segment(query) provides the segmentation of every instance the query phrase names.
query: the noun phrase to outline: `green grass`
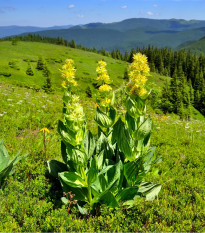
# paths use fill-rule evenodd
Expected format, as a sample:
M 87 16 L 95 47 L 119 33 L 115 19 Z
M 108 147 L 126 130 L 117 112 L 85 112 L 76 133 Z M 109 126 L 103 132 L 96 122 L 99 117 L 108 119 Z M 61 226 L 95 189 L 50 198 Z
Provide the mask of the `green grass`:
M 49 176 L 44 156 L 43 137 L 40 128 L 47 127 L 51 132 L 46 136 L 47 160 L 54 159 L 61 160 L 60 143 L 60 138 L 57 132 L 57 121 L 61 118 L 62 102 L 62 93 L 57 91 L 53 94 L 47 94 L 41 90 L 37 91 L 16 85 L 24 80 L 26 86 L 33 85 L 42 80 L 42 76 L 27 77 L 24 72 L 15 77 L 15 71 L 11 69 L 12 77 L 0 77 L 0 97 L 1 101 L 0 110 L 0 138 L 4 140 L 11 157 L 21 149 L 21 155 L 30 152 L 29 156 L 16 165 L 16 173 L 8 178 L 0 189 L 0 232 L 31 232 L 38 231 L 45 232 L 86 231 L 94 232 L 98 231 L 105 232 L 111 231 L 136 232 L 142 231 L 157 232 L 167 231 L 176 232 L 205 232 L 204 218 L 205 192 L 204 180 L 205 158 L 204 144 L 205 138 L 205 120 L 200 116 L 201 120 L 182 121 L 175 115 L 166 116 L 156 114 L 148 107 L 148 112 L 154 121 L 154 125 L 150 144 L 157 146 L 156 155 L 162 157 L 162 162 L 154 166 L 153 173 L 149 175 L 152 182 L 162 184 L 162 189 L 157 199 L 151 202 L 139 200 L 133 209 L 127 210 L 123 208 L 113 209 L 102 207 L 95 216 L 82 217 L 74 206 L 67 214 L 67 208 L 61 204 L 62 190 L 60 184 Z M 41 55 L 40 50 L 46 49 L 46 44 L 30 43 L 20 43 L 15 47 L 4 41 L 5 52 L 5 60 L 30 58 L 31 54 L 36 58 Z M 103 57 L 92 53 L 84 53 L 83 51 L 71 49 L 70 55 L 76 62 L 80 86 L 84 83 L 80 78 L 83 72 L 90 72 L 89 77 L 94 79 L 97 60 Z M 104 57 L 108 64 L 109 72 L 113 77 L 116 88 L 122 84 L 122 79 L 116 77 L 123 75 L 126 64 Z M 95 124 L 92 118 L 95 112 L 94 99 L 86 97 L 80 99 L 84 108 L 90 129 L 95 132 Z M 47 52 L 60 59 L 68 48 L 59 46 L 47 45 Z M 58 69 L 62 64 L 49 64 L 49 68 L 56 74 L 56 85 L 60 86 L 61 81 Z M 154 73 L 149 82 L 157 81 L 157 87 L 163 84 L 164 77 L 155 78 Z M 28 54 L 25 46 L 30 44 L 33 50 Z M 4 58 L 1 52 L 1 68 L 9 62 L 3 62 Z M 19 72 L 25 67 L 22 61 Z M 25 55 L 17 47 L 24 49 Z M 37 82 L 29 82 L 33 77 Z M 9 48 L 17 53 L 8 52 Z M 39 45 L 39 54 L 35 55 L 34 50 L 36 54 Z M 6 52 L 10 57 L 6 59 Z M 85 96 L 82 90 L 81 97 Z M 45 57 L 49 58 L 45 51 Z M 90 61 L 92 68 L 88 66 Z M 63 52 L 58 56 L 59 51 Z
M 61 84 L 60 69 L 67 58 L 75 60 L 75 65 L 77 70 L 76 74 L 76 78 L 79 82 L 79 84 L 83 90 L 96 79 L 96 72 L 97 62 L 102 59 L 106 61 L 108 64 L 107 68 L 110 76 L 113 81 L 113 86 L 118 86 L 122 84 L 122 80 L 127 64 L 124 62 L 115 60 L 111 58 L 96 54 L 80 50 L 57 45 L 45 44 L 34 42 L 19 42 L 16 46 L 12 45 L 10 41 L 0 42 L 0 73 L 5 72 L 12 74 L 7 78 L 0 74 L 0 78 L 6 80 L 12 84 L 16 83 L 29 86 L 42 87 L 45 81 L 42 72 L 37 70 L 36 68 L 38 57 L 41 56 L 47 61 L 47 65 L 51 72 L 51 78 L 53 85 L 54 89 L 59 89 Z M 34 76 L 30 76 L 26 75 L 27 64 L 26 59 L 30 60 L 34 71 Z M 20 70 L 17 70 L 8 66 L 9 62 L 15 60 Z

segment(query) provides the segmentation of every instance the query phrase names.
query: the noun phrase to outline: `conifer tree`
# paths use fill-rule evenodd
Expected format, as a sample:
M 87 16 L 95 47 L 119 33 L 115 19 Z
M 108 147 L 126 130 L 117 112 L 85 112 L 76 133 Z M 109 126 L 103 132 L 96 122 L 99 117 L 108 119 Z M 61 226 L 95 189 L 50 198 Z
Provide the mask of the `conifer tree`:
M 44 68 L 44 61 L 42 57 L 43 56 L 39 56 L 37 63 L 37 65 L 36 69 L 41 70 L 45 69 Z
M 27 71 L 26 69 L 26 74 L 30 76 L 33 76 L 34 74 L 33 70 L 29 61 L 28 60 Z

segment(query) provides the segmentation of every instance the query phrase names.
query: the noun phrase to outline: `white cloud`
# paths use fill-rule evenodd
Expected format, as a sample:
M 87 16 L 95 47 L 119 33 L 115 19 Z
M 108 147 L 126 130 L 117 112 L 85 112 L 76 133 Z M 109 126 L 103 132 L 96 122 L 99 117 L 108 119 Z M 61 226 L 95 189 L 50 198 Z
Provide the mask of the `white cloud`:
M 147 15 L 151 16 L 155 14 L 154 13 L 150 11 L 149 12 L 148 10 Z
M 74 8 L 76 6 L 73 4 L 71 4 L 67 7 L 70 9 Z
M 159 6 L 156 4 L 154 4 L 153 7 L 157 8 Z
M 129 6 L 125 5 L 120 8 L 125 9 Z

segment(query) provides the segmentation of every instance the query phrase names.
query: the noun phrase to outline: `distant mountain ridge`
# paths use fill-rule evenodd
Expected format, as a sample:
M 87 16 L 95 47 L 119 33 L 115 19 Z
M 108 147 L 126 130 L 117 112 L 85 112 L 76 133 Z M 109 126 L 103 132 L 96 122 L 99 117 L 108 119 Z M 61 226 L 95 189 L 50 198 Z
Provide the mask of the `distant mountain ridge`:
M 161 30 L 168 30 L 181 31 L 189 29 L 193 29 L 203 27 L 205 27 L 205 20 L 192 20 L 174 19 L 168 19 L 170 20 L 164 19 L 160 20 L 160 19 L 137 18 L 130 18 L 132 19 L 127 19 L 119 22 L 109 23 L 91 23 L 80 26 L 75 26 L 71 28 L 74 29 L 78 29 L 76 28 L 86 29 L 101 28 L 106 29 L 110 29 L 122 31 L 125 31 L 147 27 L 155 28 Z
M 37 31 L 35 27 L 30 33 L 39 34 L 40 36 L 58 38 L 56 37 L 61 37 L 66 40 L 70 41 L 74 39 L 76 43 L 89 48 L 104 49 L 108 51 L 115 49 L 119 49 L 123 52 L 133 48 L 151 45 L 161 47 L 170 47 L 175 49 L 182 44 L 188 41 L 198 40 L 205 36 L 205 20 L 194 20 L 172 19 L 158 19 L 136 18 L 128 19 L 119 22 L 107 23 L 91 23 L 83 25 L 72 26 L 68 28 L 50 28 L 46 30 L 41 29 Z M 0 37 L 1 35 L 1 27 L 0 29 Z
M 73 26 L 73 25 L 60 26 L 44 27 L 25 26 L 21 26 L 14 25 L 10 26 L 0 26 L 0 38 L 11 36 L 20 35 L 18 34 L 33 32 L 49 30 L 66 29 L 67 29 Z

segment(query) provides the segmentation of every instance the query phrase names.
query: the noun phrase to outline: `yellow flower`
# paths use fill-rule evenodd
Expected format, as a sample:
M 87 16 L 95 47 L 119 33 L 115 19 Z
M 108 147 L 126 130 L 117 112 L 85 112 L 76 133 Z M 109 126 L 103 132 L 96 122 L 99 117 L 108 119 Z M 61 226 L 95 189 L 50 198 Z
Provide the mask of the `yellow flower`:
M 104 84 L 103 85 L 99 87 L 99 91 L 102 92 L 108 92 L 112 90 L 112 89 L 109 85 L 105 84 Z
M 66 86 L 66 81 L 63 81 L 61 85 L 64 89 Z
M 98 76 L 96 80 L 99 81 L 103 81 L 105 83 L 109 84 L 110 83 L 110 79 L 108 74 L 106 73 L 102 73 L 102 74 Z
M 102 85 L 102 83 L 104 84 L 108 84 L 110 83 L 110 79 L 106 69 L 106 64 L 107 66 L 106 62 L 102 61 L 99 61 L 98 64 L 98 66 L 96 70 L 98 76 L 96 80 L 100 82 Z
M 49 133 L 51 132 L 48 130 L 48 128 L 45 127 L 40 130 L 41 131 L 44 133 L 46 132 Z
M 75 80 L 75 75 L 76 69 L 74 67 L 74 61 L 71 59 L 66 59 L 65 63 L 67 63 L 62 66 L 62 69 L 60 69 L 61 73 L 61 76 L 65 79 L 63 83 L 62 84 L 62 85 L 65 89 L 66 86 L 72 85 L 70 84 L 77 85 L 77 82 Z
M 111 101 L 111 99 L 106 98 L 106 99 L 101 101 L 100 104 L 101 106 L 108 107 L 110 105 Z
M 129 74 L 130 80 L 128 84 L 127 83 L 127 88 L 130 89 L 130 93 L 133 95 L 138 95 L 142 97 L 143 96 L 147 94 L 147 90 L 144 87 L 147 81 L 147 77 L 145 76 L 149 76 L 149 70 L 150 70 L 148 65 L 147 58 L 146 56 L 141 54 L 142 53 L 138 53 L 134 55 L 133 56 L 133 60 L 134 60 L 130 66 L 129 67 L 129 71 L 128 76 Z

